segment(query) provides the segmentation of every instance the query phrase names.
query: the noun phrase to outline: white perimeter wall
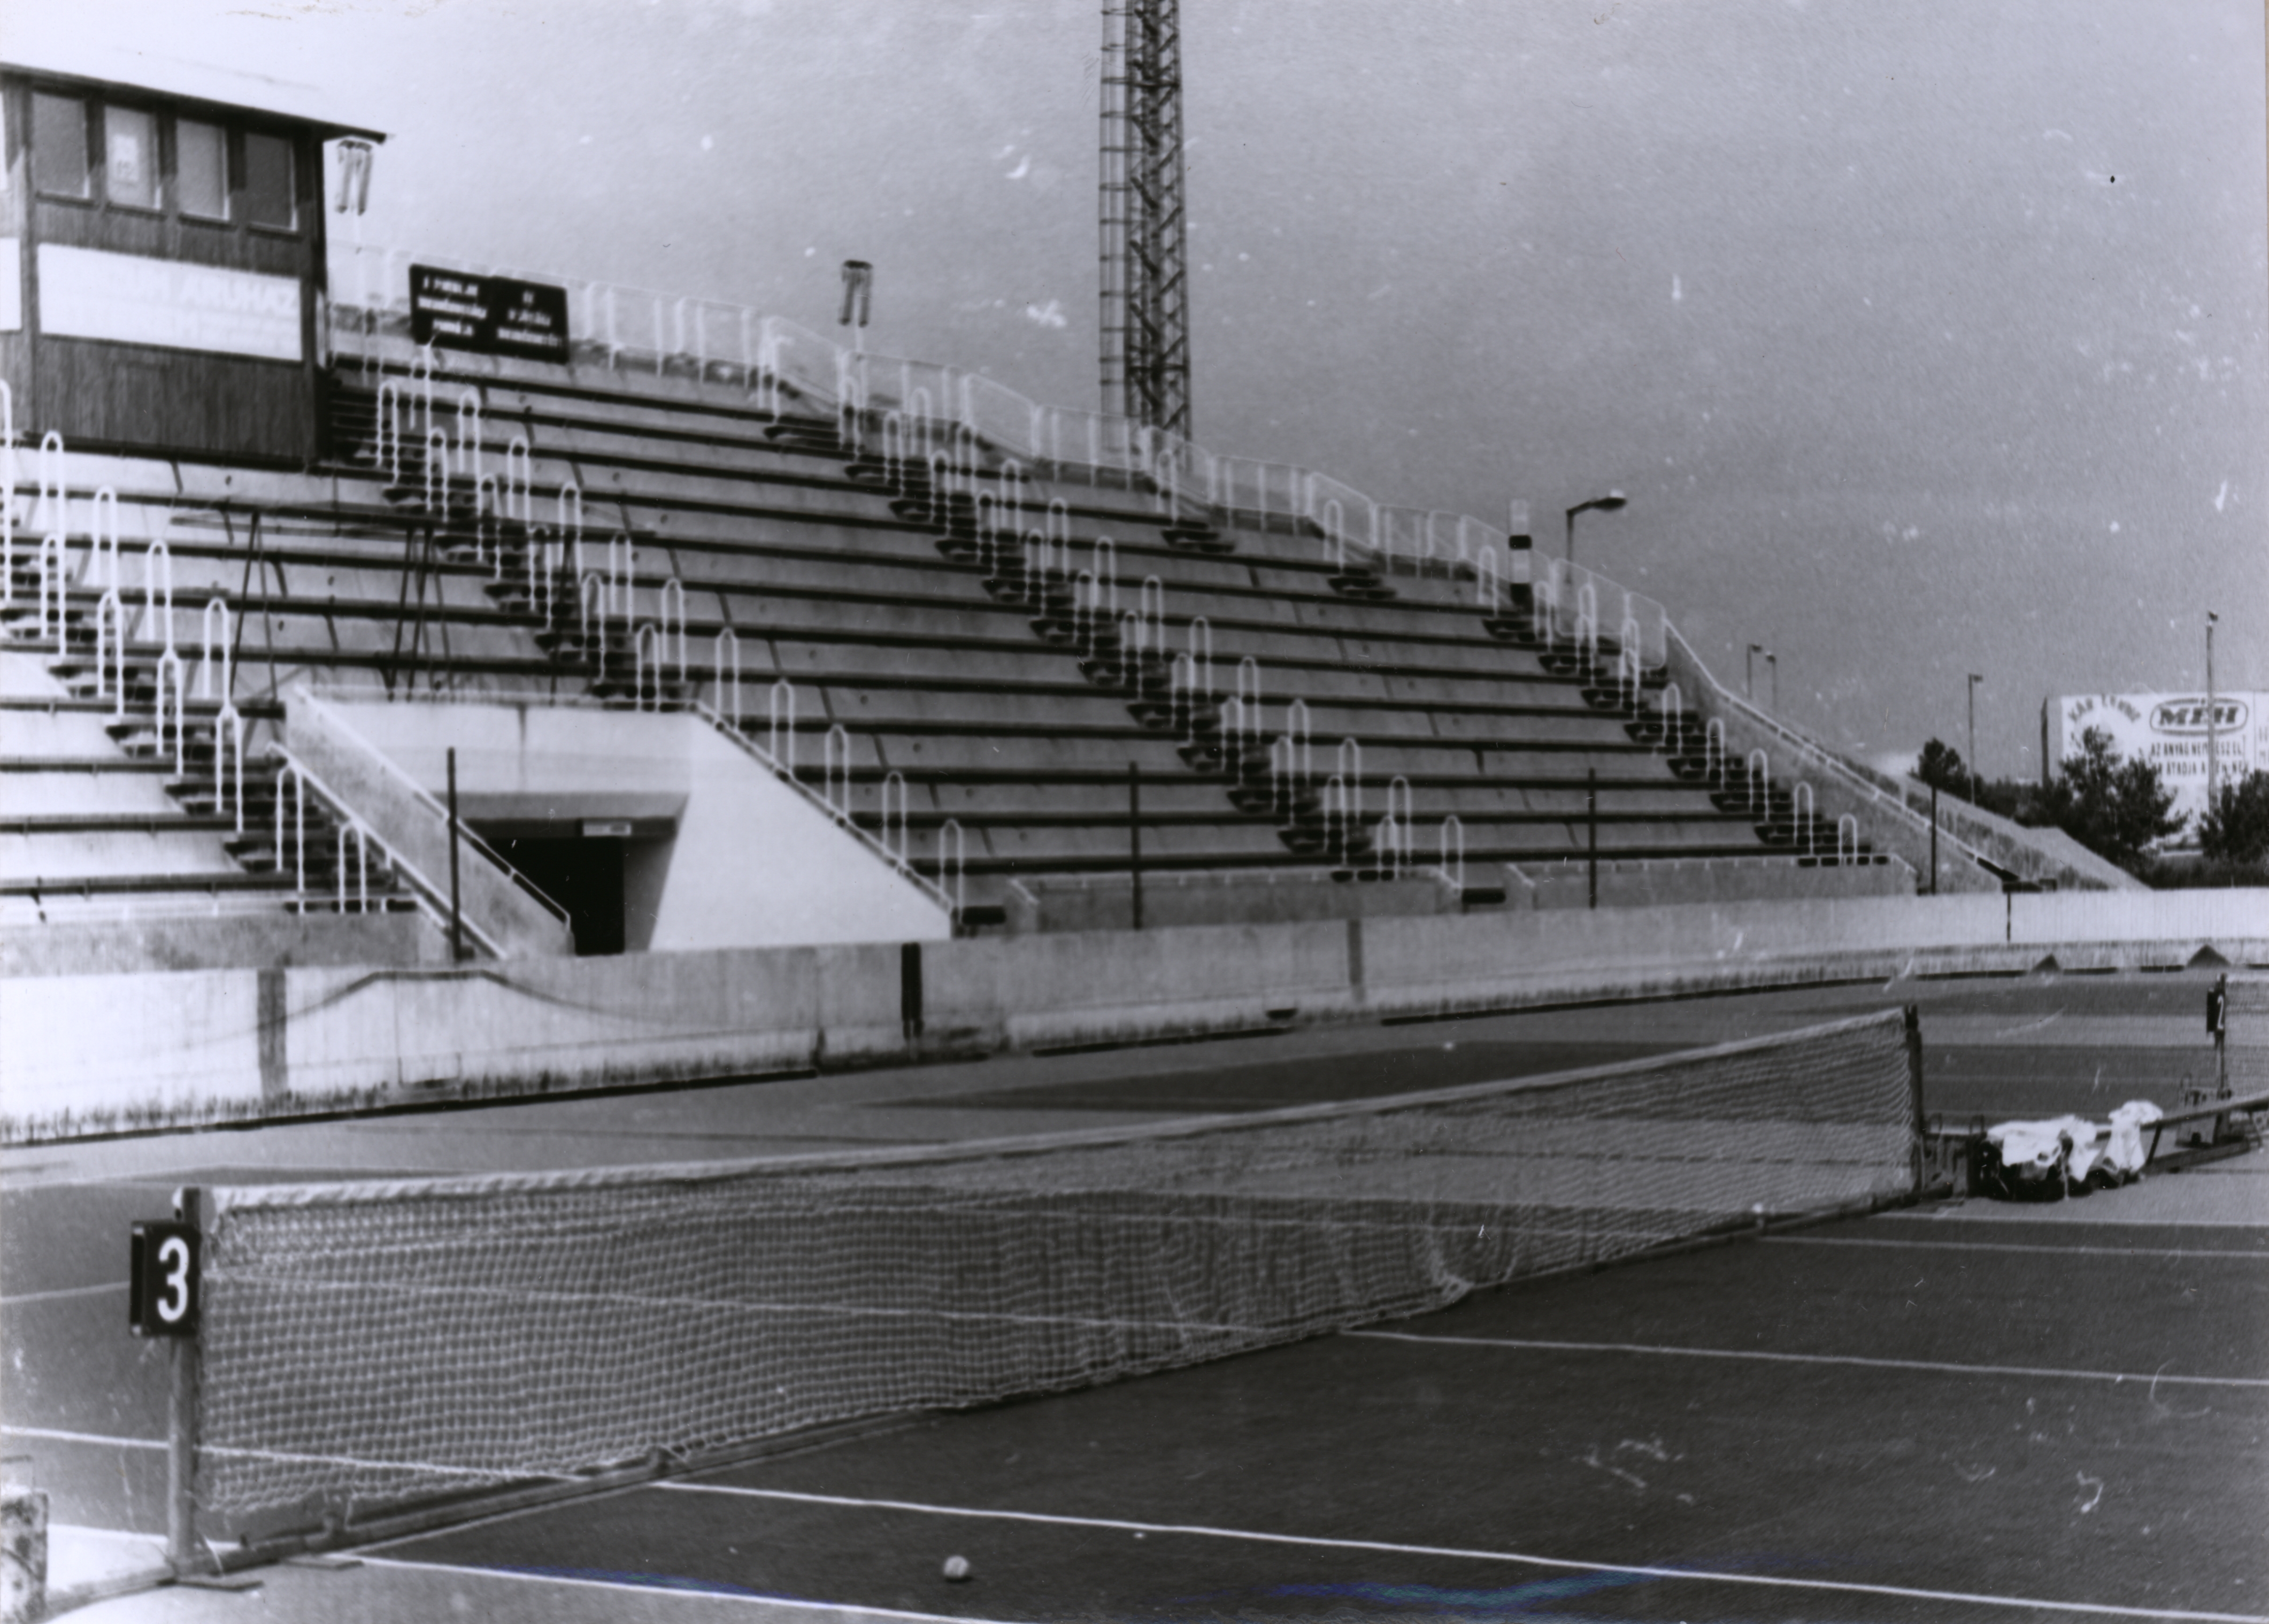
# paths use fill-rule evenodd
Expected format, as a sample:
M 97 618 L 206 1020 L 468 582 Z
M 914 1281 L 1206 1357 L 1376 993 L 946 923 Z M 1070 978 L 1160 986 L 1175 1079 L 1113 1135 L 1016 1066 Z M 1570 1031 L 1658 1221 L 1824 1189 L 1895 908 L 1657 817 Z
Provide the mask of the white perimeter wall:
M 0 1130 L 14 1140 L 106 1127 L 282 1114 L 360 1100 L 437 1097 L 883 1062 L 955 1052 L 1547 1002 L 1956 971 L 2024 971 L 2052 955 L 2064 969 L 2182 965 L 2208 947 L 2234 964 L 2269 964 L 2269 890 L 1888 898 L 1331 921 L 949 941 L 921 947 L 921 1004 L 909 1008 L 901 944 L 660 953 L 599 959 L 532 959 L 453 967 L 333 967 L 0 980 Z

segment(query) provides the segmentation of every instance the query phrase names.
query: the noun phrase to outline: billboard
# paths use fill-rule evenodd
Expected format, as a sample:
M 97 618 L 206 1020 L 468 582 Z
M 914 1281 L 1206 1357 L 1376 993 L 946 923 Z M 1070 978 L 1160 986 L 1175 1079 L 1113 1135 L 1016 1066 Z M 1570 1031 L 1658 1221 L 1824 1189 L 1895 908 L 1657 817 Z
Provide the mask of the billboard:
M 2122 760 L 2144 759 L 2157 768 L 2162 786 L 2177 793 L 2172 811 L 2193 820 L 2178 839 L 2195 840 L 2197 818 L 2206 808 L 2209 726 L 2206 694 L 2191 693 L 2067 696 L 2046 700 L 2043 715 L 2043 752 L 2046 772 L 2053 774 L 2065 758 L 2081 753 L 2082 734 L 2092 727 L 2110 734 L 2114 754 Z M 2214 695 L 2213 731 L 2221 783 L 2232 783 L 2256 769 L 2269 768 L 2269 692 L 2242 690 Z

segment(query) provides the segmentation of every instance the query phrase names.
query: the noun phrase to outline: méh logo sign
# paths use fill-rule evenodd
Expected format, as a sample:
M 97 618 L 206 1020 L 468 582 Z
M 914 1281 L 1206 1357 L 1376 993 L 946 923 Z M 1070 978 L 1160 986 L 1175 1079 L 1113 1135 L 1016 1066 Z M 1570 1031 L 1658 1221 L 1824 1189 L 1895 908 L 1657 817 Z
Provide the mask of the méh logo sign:
M 2154 705 L 2148 725 L 2154 733 L 2179 734 L 2204 734 L 2208 732 L 2208 705 L 2204 696 L 2166 699 Z M 2243 729 L 2248 720 L 2248 707 L 2243 700 L 2217 696 L 2213 705 L 2213 729 L 2221 734 Z

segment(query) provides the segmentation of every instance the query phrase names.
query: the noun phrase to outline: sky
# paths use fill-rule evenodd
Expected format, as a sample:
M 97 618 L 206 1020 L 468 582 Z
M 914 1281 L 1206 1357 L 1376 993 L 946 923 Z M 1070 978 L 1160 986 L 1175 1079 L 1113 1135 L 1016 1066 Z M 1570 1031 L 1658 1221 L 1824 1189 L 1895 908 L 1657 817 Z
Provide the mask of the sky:
M 2211 609 L 2219 688 L 2269 690 L 2269 131 L 2260 0 L 2077 0 L 1953 6 L 1918 0 L 1185 0 L 1183 40 L 1195 438 L 1212 449 L 1318 468 L 1381 499 L 1504 519 L 1511 500 L 1528 502 L 1540 549 L 1561 550 L 1563 508 L 1616 486 L 1630 506 L 1579 521 L 1578 559 L 1662 601 L 1705 662 L 1738 690 L 1749 643 L 1773 650 L 1785 717 L 1871 761 L 1907 760 L 1933 734 L 1966 750 L 1966 674 L 1979 673 L 1977 753 L 1988 775 L 2036 776 L 2042 700 L 2057 694 L 2199 690 Z M 876 265 L 871 349 L 979 368 L 1040 401 L 1096 405 L 1098 0 L 0 0 L 0 29 L 100 29 L 116 43 L 313 85 L 350 121 L 384 129 L 363 237 L 444 257 L 724 299 L 828 328 L 847 256 Z

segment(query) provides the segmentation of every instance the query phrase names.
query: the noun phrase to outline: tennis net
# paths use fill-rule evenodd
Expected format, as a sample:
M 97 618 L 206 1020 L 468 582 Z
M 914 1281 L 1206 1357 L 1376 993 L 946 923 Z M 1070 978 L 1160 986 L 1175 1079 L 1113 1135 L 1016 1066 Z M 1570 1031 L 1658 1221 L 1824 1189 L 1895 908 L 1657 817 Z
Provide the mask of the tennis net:
M 667 1456 L 698 1455 L 824 1422 L 1074 1388 L 1436 1308 L 1474 1290 L 1755 1220 L 1879 1201 L 1911 1192 L 1918 1170 L 1917 1104 L 1902 1017 L 1896 1011 L 1755 1041 L 1539 1078 L 1150 1126 L 750 1163 L 217 1191 L 208 1248 L 197 1498 L 211 1533 L 282 1510 L 359 1521 L 408 1501 Z

